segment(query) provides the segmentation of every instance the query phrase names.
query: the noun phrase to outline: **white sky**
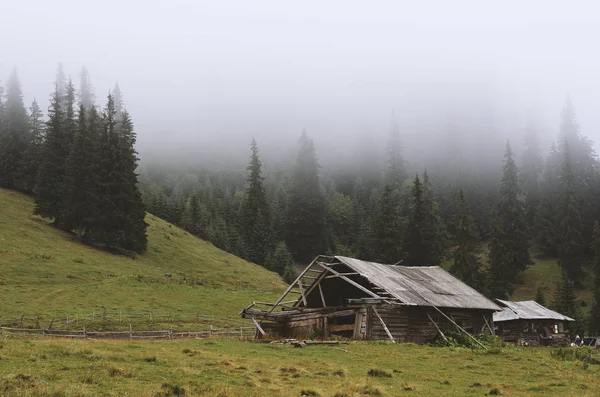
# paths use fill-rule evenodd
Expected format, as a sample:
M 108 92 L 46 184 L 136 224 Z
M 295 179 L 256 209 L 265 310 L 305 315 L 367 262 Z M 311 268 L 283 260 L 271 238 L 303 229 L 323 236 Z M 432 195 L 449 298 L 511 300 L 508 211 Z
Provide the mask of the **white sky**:
M 362 129 L 378 131 L 387 129 L 392 108 L 404 123 L 436 117 L 442 108 L 463 114 L 484 99 L 493 104 L 497 118 L 511 119 L 503 124 L 515 129 L 528 114 L 534 114 L 552 135 L 556 133 L 559 114 L 566 94 L 571 93 L 584 133 L 599 142 L 600 64 L 598 41 L 600 34 L 600 3 L 592 1 L 234 1 L 156 1 L 108 0 L 96 3 L 64 0 L 0 1 L 0 80 L 4 80 L 14 66 L 18 68 L 27 102 L 36 96 L 45 110 L 58 62 L 63 62 L 68 73 L 76 80 L 82 64 L 88 68 L 100 99 L 118 79 L 135 122 L 142 145 L 165 145 L 169 142 L 211 142 L 228 137 L 244 137 L 244 148 L 252 134 L 264 142 L 276 137 L 296 137 L 303 128 L 323 139 L 353 134 Z

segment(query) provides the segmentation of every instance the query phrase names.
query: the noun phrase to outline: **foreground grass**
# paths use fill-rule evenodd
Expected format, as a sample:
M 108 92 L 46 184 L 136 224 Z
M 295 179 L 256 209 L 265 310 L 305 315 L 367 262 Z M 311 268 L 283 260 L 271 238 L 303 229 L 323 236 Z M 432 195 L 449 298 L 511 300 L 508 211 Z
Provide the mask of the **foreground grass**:
M 5 339 L 0 342 L 0 394 L 4 396 L 193 396 L 197 395 L 210 396 L 396 396 L 400 395 L 421 396 L 507 395 L 514 396 L 594 396 L 600 384 L 598 365 L 582 366 L 581 362 L 561 361 L 552 357 L 550 348 L 511 349 L 492 354 L 464 349 L 439 348 L 402 344 L 359 342 L 336 346 L 313 346 L 297 349 L 287 345 L 260 344 L 227 340 L 196 340 L 149 342 L 39 340 L 17 340 Z
M 0 302 L 0 314 L 4 319 L 13 316 L 40 314 L 47 319 L 67 313 L 90 313 L 93 308 L 124 311 L 155 310 L 171 312 L 199 312 L 210 315 L 233 317 L 253 299 L 275 299 L 285 286 L 278 275 L 223 251 L 152 215 L 147 215 L 149 244 L 147 252 L 135 259 L 114 255 L 76 243 L 72 236 L 55 229 L 42 219 L 32 215 L 33 202 L 30 197 L 0 188 Z

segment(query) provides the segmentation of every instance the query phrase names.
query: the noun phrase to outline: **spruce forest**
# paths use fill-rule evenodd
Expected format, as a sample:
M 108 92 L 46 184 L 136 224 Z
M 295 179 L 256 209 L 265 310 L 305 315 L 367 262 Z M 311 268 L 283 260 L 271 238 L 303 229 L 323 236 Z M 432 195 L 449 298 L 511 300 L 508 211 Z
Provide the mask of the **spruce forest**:
M 134 147 L 136 138 L 131 117 L 126 111 L 118 85 L 109 94 L 103 107 L 97 106 L 86 69 L 81 69 L 80 88 L 76 90 L 71 79 L 66 78 L 63 69 L 59 66 L 46 119 L 35 99 L 28 111 L 25 107 L 21 86 L 16 70 L 8 77 L 5 94 L 0 95 L 0 186 L 35 195 L 35 214 L 52 220 L 54 226 L 66 231 L 72 231 L 78 240 L 117 253 L 133 255 L 145 251 L 147 243 L 145 215 L 136 172 L 138 159 Z
M 459 163 L 462 155 L 454 154 L 452 166 L 416 169 L 405 157 L 411 148 L 406 146 L 398 122 L 392 117 L 383 153 L 364 153 L 356 170 L 321 166 L 316 145 L 308 130 L 298 134 L 294 158 L 265 167 L 261 159 L 260 142 L 254 139 L 248 142 L 247 167 L 238 167 L 235 160 L 227 170 L 211 165 L 162 167 L 150 160 L 139 166 L 132 117 L 127 111 L 118 84 L 101 103 L 96 98 L 87 70 L 82 68 L 76 87 L 59 66 L 46 114 L 35 101 L 26 109 L 17 72 L 13 71 L 0 92 L 0 186 L 35 196 L 35 214 L 52 221 L 55 227 L 72 233 L 75 240 L 117 253 L 134 256 L 144 252 L 147 246 L 145 211 L 174 224 L 224 250 L 278 273 L 288 282 L 295 278 L 297 264 L 305 264 L 318 254 L 344 255 L 387 264 L 401 263 L 410 266 L 442 266 L 474 288 L 493 298 L 508 298 L 535 257 L 552 258 L 560 265 L 563 277 L 552 296 L 539 289 L 536 299 L 577 320 L 579 329 L 600 330 L 600 169 L 593 142 L 580 130 L 573 102 L 566 98 L 558 131 L 549 148 L 542 145 L 540 137 L 548 134 L 533 123 L 523 126 L 519 155 L 512 149 L 515 142 L 505 141 L 503 147 L 495 148 L 505 156 L 496 169 L 479 169 Z M 588 279 L 593 279 L 594 305 L 584 310 L 574 294 Z

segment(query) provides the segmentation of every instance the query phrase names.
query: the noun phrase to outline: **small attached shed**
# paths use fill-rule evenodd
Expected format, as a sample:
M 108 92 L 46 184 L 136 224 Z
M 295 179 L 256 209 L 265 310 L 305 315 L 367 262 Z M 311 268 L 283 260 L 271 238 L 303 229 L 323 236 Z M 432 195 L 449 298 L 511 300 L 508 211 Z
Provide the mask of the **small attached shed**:
M 443 331 L 450 328 L 470 334 L 477 334 L 487 329 L 493 333 L 493 312 L 501 309 L 498 305 L 437 266 L 409 267 L 376 263 L 340 256 L 317 256 L 274 303 L 254 302 L 239 313 L 242 317 L 252 319 L 257 328 L 257 336 L 272 335 L 281 337 L 324 336 L 337 335 L 356 339 L 377 340 L 391 340 L 401 342 L 426 343 L 434 341 L 438 337 L 445 338 Z
M 566 324 L 575 320 L 545 307 L 534 301 L 524 301 L 514 302 L 497 299 L 497 302 L 503 307 L 502 311 L 494 313 L 494 323 L 496 327 L 496 334 L 501 337 L 507 342 L 514 342 L 521 345 L 537 346 L 560 345 L 565 346 L 569 344 L 569 336 Z

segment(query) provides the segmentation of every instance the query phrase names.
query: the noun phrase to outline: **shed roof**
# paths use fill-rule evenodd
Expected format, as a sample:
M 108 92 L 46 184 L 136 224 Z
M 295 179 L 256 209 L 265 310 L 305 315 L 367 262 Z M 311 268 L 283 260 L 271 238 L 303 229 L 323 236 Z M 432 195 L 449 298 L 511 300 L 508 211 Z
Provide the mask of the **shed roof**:
M 444 270 L 438 266 L 424 266 L 412 267 L 393 265 L 388 265 L 340 256 L 336 256 L 335 258 L 375 285 L 383 289 L 403 303 L 408 305 L 491 310 L 502 310 L 498 305 Z
M 494 322 L 499 322 L 515 320 L 539 320 L 546 319 L 564 321 L 575 321 L 575 320 L 545 307 L 534 301 L 524 301 L 514 302 L 497 299 L 497 300 L 504 308 L 502 311 L 494 313 L 493 318 Z

